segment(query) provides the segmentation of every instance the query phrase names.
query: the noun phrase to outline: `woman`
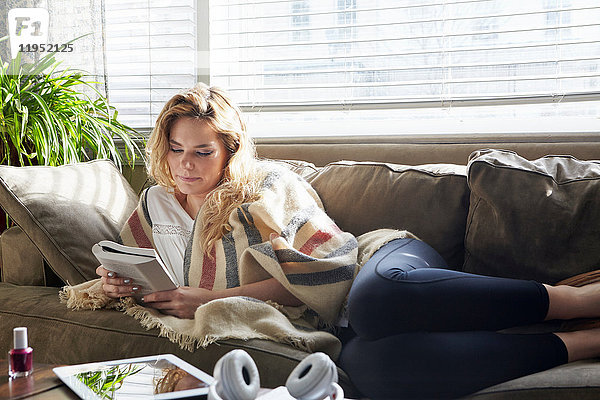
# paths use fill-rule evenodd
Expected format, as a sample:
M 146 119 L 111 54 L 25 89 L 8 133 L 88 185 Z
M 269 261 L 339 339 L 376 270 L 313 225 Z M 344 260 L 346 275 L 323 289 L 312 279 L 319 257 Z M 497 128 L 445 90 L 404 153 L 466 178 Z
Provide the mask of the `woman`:
M 356 239 L 341 232 L 320 210 L 316 225 L 331 227 L 325 234 L 321 229 L 309 239 L 296 243 L 307 223 L 297 214 L 286 223 L 272 224 L 270 229 L 259 229 L 299 196 L 313 199 L 310 210 L 322 208 L 315 193 L 306 185 L 291 195 L 286 189 L 270 197 L 267 191 L 278 187 L 279 181 L 262 172 L 266 167 L 255 159 L 254 148 L 247 136 L 239 111 L 221 90 L 200 85 L 169 100 L 161 113 L 148 144 L 149 171 L 158 184 L 145 192 L 141 202 L 152 223 L 152 233 L 147 240 L 168 263 L 184 285 L 174 290 L 149 294 L 143 298 L 144 305 L 180 318 L 193 318 L 199 306 L 215 299 L 244 296 L 291 307 L 306 307 L 326 325 L 334 325 L 344 298 L 356 273 Z M 477 276 L 446 270 L 444 261 L 425 243 L 413 239 L 391 240 L 373 255 L 357 276 L 349 296 L 350 328 L 339 330 L 344 344 L 339 362 L 362 393 L 371 398 L 456 397 L 520 376 L 544 370 L 563 363 L 600 355 L 600 330 L 534 335 L 496 334 L 499 329 L 549 320 L 600 316 L 600 284 L 579 288 L 544 285 L 534 282 Z M 259 227 L 258 240 L 246 239 L 257 261 L 271 247 L 271 256 L 284 272 L 263 265 L 248 279 L 243 271 L 231 282 L 215 284 L 219 269 L 213 272 L 213 284 L 206 285 L 206 267 L 213 259 L 227 258 L 228 237 L 235 239 L 236 226 Z M 105 294 L 113 299 L 128 296 L 141 289 L 127 277 L 118 277 L 101 266 L 96 270 L 101 277 Z M 327 278 L 306 295 L 304 273 Z M 202 259 L 197 285 L 190 285 L 195 264 L 188 266 L 190 255 L 192 259 Z M 263 201 L 272 211 L 262 217 L 254 205 Z M 234 256 L 242 263 L 244 249 L 238 246 Z M 330 282 L 337 284 L 336 296 L 330 296 Z M 313 297 L 328 298 L 324 303 L 312 302 Z M 200 250 L 201 257 L 192 256 Z M 296 235 L 290 234 L 291 225 Z
M 214 243 L 227 229 L 227 220 L 232 211 L 242 204 L 256 199 L 259 192 L 253 145 L 246 135 L 240 112 L 220 90 L 201 86 L 186 95 L 189 101 L 177 95 L 167 103 L 157 121 L 157 126 L 148 142 L 149 172 L 159 185 L 151 188 L 146 194 L 150 213 L 157 215 L 153 220 L 153 236 L 158 252 L 168 265 L 180 265 L 174 271 L 180 282 L 184 281 L 182 268 L 185 248 L 195 219 L 203 205 L 207 202 L 201 217 L 206 227 L 201 241 L 204 248 L 211 248 Z M 236 296 L 245 296 L 265 300 L 271 300 L 283 305 L 298 306 L 302 304 L 273 277 L 256 283 L 229 288 L 219 291 L 181 285 L 177 290 L 155 293 L 144 297 L 145 305 L 182 318 L 192 318 L 198 306 L 216 298 Z M 96 272 L 105 280 L 104 290 L 109 297 L 118 298 L 135 292 L 139 287 L 126 278 L 110 278 L 111 273 L 100 266 Z M 177 234 L 165 233 L 156 226 L 178 226 Z
M 199 306 L 212 300 L 235 297 L 251 298 L 274 303 L 288 313 L 314 320 L 312 325 L 333 325 L 356 273 L 357 242 L 353 236 L 340 230 L 326 214 L 316 193 L 307 182 L 283 167 L 256 159 L 254 145 L 246 133 L 241 113 L 222 90 L 201 85 L 175 96 L 165 104 L 147 146 L 149 173 L 158 183 L 143 193 L 138 207 L 120 234 L 125 244 L 143 247 L 154 247 L 182 285 L 174 290 L 149 294 L 143 297 L 143 305 L 180 318 L 193 319 Z M 114 299 L 133 294 L 140 289 L 129 277 L 118 277 L 101 266 L 96 271 L 102 278 L 102 289 L 107 296 Z

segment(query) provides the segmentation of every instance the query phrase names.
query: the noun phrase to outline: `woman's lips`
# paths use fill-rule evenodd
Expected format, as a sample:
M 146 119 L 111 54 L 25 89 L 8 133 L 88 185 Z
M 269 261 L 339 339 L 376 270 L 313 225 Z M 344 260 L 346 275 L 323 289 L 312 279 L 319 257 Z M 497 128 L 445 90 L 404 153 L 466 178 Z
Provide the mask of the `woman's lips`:
M 200 178 L 190 177 L 179 176 L 179 179 L 184 182 L 189 183 L 191 183 L 196 181 Z

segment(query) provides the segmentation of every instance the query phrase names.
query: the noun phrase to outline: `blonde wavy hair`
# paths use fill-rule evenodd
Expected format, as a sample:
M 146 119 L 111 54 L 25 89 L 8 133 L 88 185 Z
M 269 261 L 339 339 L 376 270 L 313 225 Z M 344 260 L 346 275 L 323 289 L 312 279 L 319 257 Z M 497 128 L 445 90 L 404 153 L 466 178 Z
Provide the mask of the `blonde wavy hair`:
M 229 158 L 223 172 L 222 178 L 218 186 L 207 195 L 205 201 L 198 214 L 199 221 L 203 224 L 200 240 L 203 253 L 209 254 L 215 242 L 222 238 L 232 228 L 228 223 L 228 218 L 232 211 L 244 203 L 257 200 L 259 196 L 259 179 L 256 168 L 257 160 L 254 143 L 247 134 L 241 111 L 233 102 L 224 90 L 214 87 L 210 87 L 204 84 L 199 84 L 172 97 L 164 106 L 158 117 L 156 124 L 147 143 L 146 148 L 148 173 L 160 185 L 174 192 L 178 191 L 167 161 L 167 156 L 170 148 L 169 141 L 171 129 L 175 121 L 181 118 L 191 118 L 204 121 L 215 131 L 229 153 Z

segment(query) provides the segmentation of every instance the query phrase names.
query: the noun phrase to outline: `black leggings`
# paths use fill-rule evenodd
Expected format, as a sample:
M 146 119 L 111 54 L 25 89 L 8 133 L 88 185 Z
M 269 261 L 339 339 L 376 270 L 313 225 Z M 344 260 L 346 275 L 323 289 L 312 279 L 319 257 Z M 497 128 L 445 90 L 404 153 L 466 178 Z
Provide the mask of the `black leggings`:
M 415 239 L 399 239 L 386 244 L 366 263 L 356 278 L 349 295 L 349 322 L 356 335 L 344 343 L 339 362 L 357 388 L 370 399 L 435 398 L 459 397 L 498 383 L 551 368 L 568 361 L 567 348 L 555 334 L 509 334 L 495 332 L 501 329 L 543 321 L 547 313 L 549 301 L 547 291 L 543 285 L 536 282 L 474 275 L 445 269 L 446 263 L 429 245 Z

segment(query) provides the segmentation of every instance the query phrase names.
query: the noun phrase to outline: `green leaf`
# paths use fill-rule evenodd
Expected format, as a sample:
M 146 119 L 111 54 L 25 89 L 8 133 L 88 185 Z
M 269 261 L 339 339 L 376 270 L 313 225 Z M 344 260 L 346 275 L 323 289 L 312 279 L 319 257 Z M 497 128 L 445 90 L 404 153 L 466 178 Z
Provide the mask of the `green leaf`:
M 139 136 L 136 131 L 118 121 L 118 114 L 108 101 L 89 79 L 89 75 L 83 71 L 72 70 L 69 66 L 59 71 L 62 62 L 56 60 L 55 54 L 49 53 L 34 63 L 22 63 L 22 54 L 18 53 L 15 59 L 5 63 L 0 62 L 0 142 L 1 162 L 10 163 L 11 159 L 21 164 L 35 164 L 56 165 L 67 162 L 75 162 L 92 158 L 111 158 L 120 167 L 125 159 L 131 166 L 137 157 L 143 155 L 135 141 Z M 123 152 L 119 151 L 119 147 L 124 147 Z

